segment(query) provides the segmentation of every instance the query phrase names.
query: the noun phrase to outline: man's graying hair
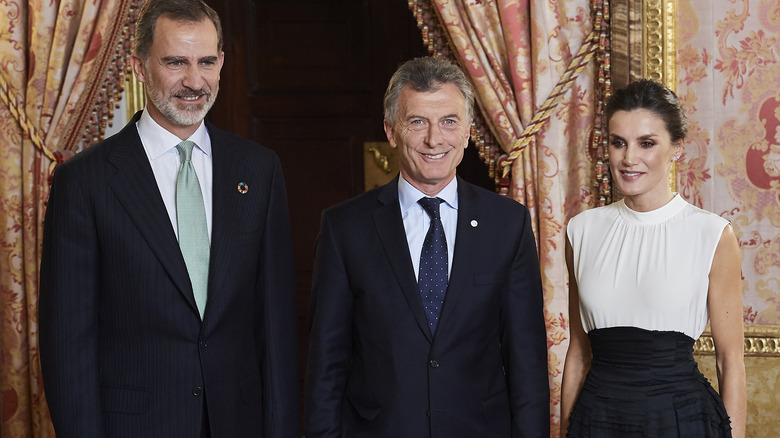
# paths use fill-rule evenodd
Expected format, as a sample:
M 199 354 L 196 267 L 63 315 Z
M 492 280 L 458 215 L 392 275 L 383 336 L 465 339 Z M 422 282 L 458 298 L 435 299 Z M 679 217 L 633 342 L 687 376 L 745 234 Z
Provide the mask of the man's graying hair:
M 218 51 L 222 52 L 223 42 L 222 28 L 218 14 L 202 0 L 147 0 L 142 7 L 136 24 L 135 41 L 135 54 L 145 61 L 153 42 L 155 26 L 159 17 L 164 16 L 174 21 L 197 23 L 207 19 L 211 20 L 216 29 L 218 38 Z
M 465 100 L 467 115 L 470 122 L 474 116 L 474 92 L 471 84 L 461 69 L 456 65 L 445 59 L 437 57 L 420 57 L 408 61 L 401 65 L 391 78 L 384 97 L 384 120 L 391 125 L 395 124 L 398 111 L 398 102 L 401 91 L 407 85 L 413 90 L 419 92 L 430 92 L 439 90 L 444 84 L 453 84 L 458 88 Z

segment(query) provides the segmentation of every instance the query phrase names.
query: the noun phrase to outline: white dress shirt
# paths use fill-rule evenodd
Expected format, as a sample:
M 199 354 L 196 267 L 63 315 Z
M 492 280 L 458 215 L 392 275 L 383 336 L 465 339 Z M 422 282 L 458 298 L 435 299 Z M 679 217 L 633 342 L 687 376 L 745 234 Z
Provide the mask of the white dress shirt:
M 178 240 L 178 231 L 176 211 L 176 181 L 181 163 L 176 147 L 182 140 L 162 127 L 154 121 L 145 109 L 136 125 L 143 146 L 150 163 L 161 195 Z M 196 144 L 192 152 L 192 162 L 195 169 L 204 199 L 204 204 L 209 238 L 211 238 L 212 222 L 212 162 L 210 137 L 203 121 L 200 126 L 188 139 Z
M 421 197 L 429 197 L 421 192 L 400 176 L 399 180 L 398 189 L 401 213 L 415 276 L 419 278 L 419 268 L 422 246 L 430 225 L 430 217 L 418 202 Z M 446 239 L 448 252 L 448 279 L 451 272 L 452 266 L 457 226 L 458 195 L 457 188 L 457 178 L 453 178 L 451 182 L 435 196 L 444 200 L 440 205 L 440 214 Z

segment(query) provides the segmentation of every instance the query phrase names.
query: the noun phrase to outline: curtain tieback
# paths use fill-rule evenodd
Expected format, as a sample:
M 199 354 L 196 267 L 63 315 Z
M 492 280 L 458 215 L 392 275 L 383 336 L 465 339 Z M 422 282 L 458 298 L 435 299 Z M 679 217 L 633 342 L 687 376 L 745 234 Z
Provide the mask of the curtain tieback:
M 571 60 L 566 70 L 547 99 L 540 107 L 529 124 L 515 142 L 509 154 L 500 158 L 499 163 L 503 170 L 503 177 L 507 177 L 513 163 L 522 153 L 538 132 L 549 119 L 555 107 L 570 88 L 575 80 L 595 54 L 598 48 L 598 33 L 593 31 L 588 36 L 578 52 Z

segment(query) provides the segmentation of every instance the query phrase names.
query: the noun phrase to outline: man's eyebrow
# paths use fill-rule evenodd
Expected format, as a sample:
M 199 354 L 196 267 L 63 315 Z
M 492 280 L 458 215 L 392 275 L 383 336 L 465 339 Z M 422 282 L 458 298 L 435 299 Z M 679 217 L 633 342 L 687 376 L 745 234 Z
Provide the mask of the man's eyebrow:
M 162 61 L 166 63 L 171 62 L 187 62 L 187 58 L 182 56 L 167 56 L 162 58 Z
M 187 63 L 190 58 L 183 56 L 168 56 L 162 58 L 162 61 L 167 63 L 170 62 L 176 62 Z M 205 56 L 199 59 L 199 62 L 217 62 L 219 58 L 217 56 L 209 55 L 210 56 Z
M 428 120 L 429 118 L 427 117 L 414 114 L 411 114 L 407 116 L 406 120 L 417 119 L 423 119 Z M 453 118 L 456 119 L 460 119 L 460 117 L 457 113 L 453 113 L 451 114 L 445 115 L 440 117 L 440 121 L 442 119 L 449 119 Z

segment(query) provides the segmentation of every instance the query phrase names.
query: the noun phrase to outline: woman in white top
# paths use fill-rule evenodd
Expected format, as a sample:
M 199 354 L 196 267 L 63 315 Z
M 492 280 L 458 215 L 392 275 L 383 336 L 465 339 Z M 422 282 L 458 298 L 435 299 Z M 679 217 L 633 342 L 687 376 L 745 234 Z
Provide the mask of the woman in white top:
M 570 292 L 570 342 L 563 373 L 561 437 L 744 437 L 746 410 L 746 384 L 743 356 L 742 296 L 739 246 L 729 222 L 723 218 L 690 205 L 668 186 L 671 163 L 679 158 L 687 131 L 685 114 L 675 94 L 657 82 L 642 79 L 611 95 L 605 111 L 609 126 L 609 161 L 613 178 L 624 199 L 607 206 L 586 211 L 571 220 L 567 229 L 567 257 Z M 720 396 L 698 370 L 692 355 L 693 341 L 701 335 L 709 318 L 714 339 Z

